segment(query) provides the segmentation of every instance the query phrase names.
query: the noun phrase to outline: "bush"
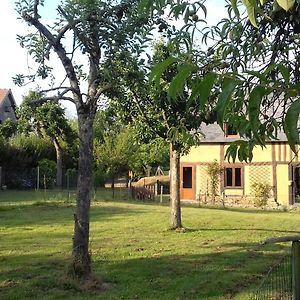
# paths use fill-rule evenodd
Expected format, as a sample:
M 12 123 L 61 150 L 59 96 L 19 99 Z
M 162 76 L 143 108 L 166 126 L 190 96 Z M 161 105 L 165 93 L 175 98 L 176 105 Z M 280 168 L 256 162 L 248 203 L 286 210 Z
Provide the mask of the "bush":
M 210 191 L 213 204 L 217 195 L 217 191 L 219 182 L 219 178 L 223 171 L 223 169 L 215 159 L 213 162 L 209 163 L 209 164 L 207 167 L 206 171 L 209 177 L 210 185 Z
M 255 198 L 254 201 L 254 205 L 258 207 L 262 207 L 267 205 L 268 198 L 270 197 L 270 193 L 272 189 L 272 187 L 267 183 L 255 183 L 251 186 Z
M 55 183 L 56 173 L 56 164 L 54 161 L 46 159 L 42 159 L 38 164 L 39 165 L 40 187 L 45 188 L 53 187 L 54 183 Z

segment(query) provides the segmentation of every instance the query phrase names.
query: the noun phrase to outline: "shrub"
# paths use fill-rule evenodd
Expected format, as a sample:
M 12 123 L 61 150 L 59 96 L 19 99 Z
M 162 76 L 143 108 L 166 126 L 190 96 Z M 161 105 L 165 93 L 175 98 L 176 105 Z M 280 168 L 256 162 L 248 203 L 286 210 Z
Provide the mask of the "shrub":
M 215 199 L 217 195 L 217 190 L 219 181 L 219 177 L 223 171 L 223 169 L 215 159 L 214 161 L 209 164 L 206 171 L 209 177 L 210 183 L 210 191 L 213 204 L 215 201 Z
M 255 198 L 254 201 L 254 205 L 258 207 L 262 207 L 267 205 L 268 198 L 270 197 L 270 193 L 272 189 L 272 187 L 267 183 L 255 183 L 251 185 L 253 193 L 253 194 Z
M 56 164 L 54 161 L 46 159 L 42 159 L 39 163 L 40 186 L 44 188 L 54 187 L 53 186 L 54 181 L 55 183 L 56 173 Z

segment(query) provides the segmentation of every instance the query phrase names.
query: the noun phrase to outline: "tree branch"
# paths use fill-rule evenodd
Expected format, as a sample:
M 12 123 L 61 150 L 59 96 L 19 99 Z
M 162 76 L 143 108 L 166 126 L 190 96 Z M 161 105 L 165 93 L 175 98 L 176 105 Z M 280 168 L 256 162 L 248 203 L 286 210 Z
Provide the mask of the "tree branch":
M 300 241 L 300 234 L 298 235 L 291 236 L 275 237 L 269 238 L 262 241 L 261 244 L 263 245 L 275 243 L 287 242 L 294 241 Z
M 95 96 L 95 99 L 99 100 L 98 99 L 104 92 L 109 90 L 113 88 L 113 84 L 109 83 L 108 83 L 102 87 L 97 89 Z
M 32 17 L 27 13 L 25 12 L 21 15 L 24 20 L 38 29 L 38 31 L 42 33 L 53 47 L 59 58 L 65 70 L 71 86 L 74 97 L 73 102 L 78 106 L 83 106 L 84 104 L 82 101 L 79 84 L 79 80 L 78 80 L 73 66 L 71 61 L 68 57 L 65 50 L 62 45 L 48 29 L 41 23 L 40 23 L 38 19 Z M 67 99 L 70 100 L 70 98 Z
M 37 19 L 40 17 L 38 13 L 39 0 L 35 0 L 34 3 L 34 18 Z
M 46 93 L 57 90 L 64 89 L 68 91 L 65 92 L 64 90 L 63 94 L 65 94 L 67 92 L 77 92 L 75 91 L 71 88 L 70 87 L 66 87 L 60 86 L 61 87 L 56 87 L 44 90 L 39 91 L 42 93 Z

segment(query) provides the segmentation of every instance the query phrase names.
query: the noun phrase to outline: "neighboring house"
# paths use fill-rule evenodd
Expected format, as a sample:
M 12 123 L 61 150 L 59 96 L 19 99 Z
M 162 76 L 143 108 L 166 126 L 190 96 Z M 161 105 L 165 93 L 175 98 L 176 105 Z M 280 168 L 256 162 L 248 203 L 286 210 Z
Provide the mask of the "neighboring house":
M 230 203 L 244 205 L 253 205 L 253 194 L 252 185 L 260 182 L 269 184 L 272 188 L 268 204 L 272 206 L 283 205 L 291 205 L 295 203 L 295 198 L 300 195 L 300 159 L 291 151 L 284 133 L 280 134 L 277 141 L 273 141 L 267 142 L 266 148 L 255 147 L 253 151 L 253 160 L 249 163 L 242 163 L 237 160 L 235 163 L 230 163 L 224 158 L 229 142 L 236 140 L 240 137 L 226 129 L 224 133 L 218 125 L 213 124 L 203 127 L 203 132 L 205 137 L 199 146 L 192 147 L 189 153 L 181 157 L 181 165 L 180 169 L 181 185 L 180 191 L 182 200 L 193 200 L 203 202 L 209 202 L 209 187 L 210 181 L 206 171 L 208 164 L 216 160 L 224 170 L 220 177 L 218 191 L 219 195 L 218 199 Z
M 9 89 L 0 89 L 0 124 L 4 122 L 3 121 L 7 119 L 11 119 L 14 122 L 16 122 L 16 115 L 15 113 L 16 103 L 11 90 Z

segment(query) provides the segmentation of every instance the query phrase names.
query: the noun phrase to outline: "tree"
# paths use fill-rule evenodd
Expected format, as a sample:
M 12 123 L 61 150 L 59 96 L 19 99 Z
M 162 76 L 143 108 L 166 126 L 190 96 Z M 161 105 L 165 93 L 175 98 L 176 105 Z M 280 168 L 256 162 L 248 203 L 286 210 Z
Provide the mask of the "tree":
M 181 93 L 177 93 L 175 85 L 181 85 L 182 78 L 177 78 L 177 82 L 173 84 L 173 93 L 169 98 L 168 91 L 172 79 L 175 78 L 179 70 L 184 69 L 189 75 L 193 70 L 190 65 L 188 54 L 178 58 L 172 46 L 161 42 L 155 45 L 154 53 L 151 62 L 150 68 L 156 68 L 160 70 L 159 84 L 153 83 L 152 79 L 156 82 L 156 77 L 148 80 L 149 73 L 140 67 L 134 58 L 128 56 L 126 65 L 115 62 L 116 67 L 119 67 L 119 72 L 123 72 L 124 85 L 128 88 L 120 93 L 124 96 L 117 95 L 117 105 L 126 122 L 131 122 L 140 133 L 144 140 L 150 140 L 159 137 L 167 141 L 171 144 L 171 160 L 170 164 L 171 172 L 171 228 L 174 229 L 182 228 L 180 198 L 180 155 L 189 150 L 191 146 L 197 143 L 202 136 L 199 130 L 201 119 L 197 112 L 197 103 L 190 99 L 188 95 L 188 84 L 183 85 Z
M 299 115 L 300 111 L 299 88 L 300 80 L 299 65 L 299 35 L 300 29 L 299 4 L 293 1 L 243 1 L 247 9 L 249 20 L 241 17 L 235 1 L 230 1 L 235 14 L 230 14 L 228 19 L 221 22 L 223 35 L 222 40 L 215 48 L 222 60 L 226 62 L 226 73 L 223 78 L 227 77 L 227 81 L 232 83 L 235 79 L 235 87 L 232 91 L 232 95 L 224 105 L 223 116 L 219 116 L 219 122 L 228 121 L 233 124 L 242 137 L 246 137 L 247 141 L 242 141 L 230 148 L 227 154 L 234 157 L 236 153 L 236 146 L 239 147 L 238 158 L 243 161 L 247 156 L 251 158 L 251 151 L 254 145 L 258 144 L 264 146 L 267 140 L 275 139 L 280 131 L 284 131 L 292 150 L 297 153 L 296 145 L 299 144 Z
M 296 153 L 300 142 L 299 133 L 299 115 L 300 111 L 299 88 L 299 26 L 299 1 L 281 1 L 266 0 L 242 1 L 246 7 L 250 21 L 244 16 L 240 15 L 238 1 L 233 0 L 227 5 L 228 11 L 228 17 L 221 20 L 217 26 L 200 31 L 203 41 L 213 40 L 214 44 L 207 48 L 206 57 L 203 59 L 203 52 L 197 50 L 193 39 L 196 35 L 188 34 L 193 22 L 189 16 L 196 2 L 188 4 L 184 1 L 171 2 L 159 1 L 162 6 L 169 3 L 171 13 L 178 17 L 183 15 L 185 23 L 174 42 L 178 44 L 178 38 L 186 41 L 186 47 L 192 58 L 191 64 L 195 71 L 189 73 L 184 68 L 172 79 L 170 87 L 176 85 L 177 78 L 181 78 L 185 83 L 193 78 L 198 77 L 190 91 L 191 95 L 196 95 L 205 110 L 199 110 L 200 116 L 204 113 L 211 116 L 206 118 L 208 123 L 218 122 L 221 128 L 227 123 L 238 132 L 242 139 L 233 143 L 226 152 L 226 156 L 230 158 L 248 161 L 252 159 L 252 152 L 255 145 L 265 146 L 266 141 L 276 138 L 280 131 L 284 131 L 292 150 Z M 184 87 L 183 83 L 176 88 L 178 93 Z M 174 89 L 169 88 L 168 92 L 170 96 L 174 93 Z M 168 65 L 166 59 L 163 65 Z M 205 85 L 205 82 L 213 83 Z M 154 1 L 157 6 L 158 1 Z
M 121 131 L 111 132 L 103 137 L 103 142 L 101 143 L 96 140 L 95 143 L 95 161 L 97 169 L 104 171 L 112 180 L 112 187 L 114 190 L 114 181 L 116 177 L 121 174 L 128 173 L 131 164 L 137 154 L 138 148 L 139 146 L 134 140 L 132 132 L 129 129 Z
M 112 102 L 107 109 L 98 111 L 95 118 L 94 127 L 95 151 L 95 160 L 97 170 L 101 170 L 107 174 L 110 173 L 107 166 L 109 161 L 116 160 L 116 165 L 120 164 L 126 167 L 120 167 L 124 173 L 132 170 L 136 177 L 144 176 L 149 168 L 160 166 L 165 168 L 169 168 L 169 160 L 170 156 L 168 143 L 163 138 L 157 138 L 146 143 L 144 143 L 141 133 L 132 126 L 122 122 L 121 118 L 114 107 Z M 101 153 L 105 153 L 104 157 Z
M 72 129 L 65 116 L 65 111 L 58 103 L 50 102 L 45 102 L 39 105 L 34 105 L 34 101 L 38 100 L 42 96 L 37 92 L 31 91 L 24 99 L 18 111 L 18 125 L 19 131 L 24 133 L 35 132 L 40 137 L 49 137 L 55 147 L 56 155 L 56 185 L 58 188 L 62 188 L 63 150 L 62 142 L 64 141 L 70 144 L 75 138 L 75 133 Z
M 137 8 L 138 1 L 125 0 L 120 2 L 93 0 L 66 0 L 62 5 L 58 6 L 58 19 L 51 25 L 46 24 L 39 15 L 39 7 L 43 2 L 37 0 L 29 1 L 21 0 L 16 3 L 17 10 L 23 20 L 38 31 L 18 38 L 21 45 L 27 49 L 34 59 L 38 66 L 36 74 L 29 77 L 20 74 L 15 77 L 15 82 L 22 85 L 26 79 L 47 78 L 52 74 L 52 67 L 48 63 L 48 59 L 52 57 L 52 50 L 56 55 L 64 71 L 66 78 L 59 83 L 42 92 L 48 94 L 41 101 L 69 100 L 75 104 L 78 117 L 79 137 L 80 142 L 79 149 L 77 196 L 76 210 L 74 216 L 73 257 L 72 265 L 75 274 L 83 278 L 88 278 L 91 273 L 91 259 L 89 249 L 89 217 L 92 183 L 93 155 L 93 124 L 98 105 L 105 93 L 113 88 L 115 75 L 111 73 L 109 68 L 103 68 L 104 64 L 126 49 L 131 51 L 142 51 L 141 43 L 146 34 L 146 30 L 152 30 L 151 19 Z M 86 58 L 87 65 L 85 70 L 85 66 L 75 62 L 77 53 Z M 87 84 L 86 91 L 80 83 L 83 79 Z M 52 96 L 49 92 L 57 92 Z
M 139 145 L 138 149 L 135 154 L 133 161 L 131 162 L 130 169 L 132 170 L 136 177 L 140 177 L 145 175 L 148 176 L 149 170 L 153 170 L 153 168 L 157 169 L 157 166 L 168 170 L 170 161 L 170 147 L 169 143 L 162 138 L 156 138 L 151 140 L 147 143 L 143 143 L 142 141 L 137 140 Z M 134 135 L 134 138 L 137 139 L 136 135 Z

